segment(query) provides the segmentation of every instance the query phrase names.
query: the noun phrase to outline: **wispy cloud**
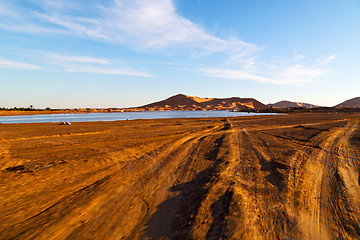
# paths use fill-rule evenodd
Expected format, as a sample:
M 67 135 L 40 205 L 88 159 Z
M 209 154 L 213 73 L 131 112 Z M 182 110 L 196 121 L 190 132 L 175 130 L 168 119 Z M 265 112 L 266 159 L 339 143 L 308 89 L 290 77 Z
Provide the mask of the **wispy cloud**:
M 13 18 L 19 17 L 19 14 L 15 11 L 10 9 L 10 7 L 6 2 L 2 2 L 1 4 L 0 2 L 0 16 L 12 17 Z
M 39 55 L 42 56 L 43 60 L 48 64 L 50 68 L 57 69 L 57 71 L 77 73 L 92 73 L 99 74 L 122 75 L 132 76 L 149 77 L 153 77 L 151 74 L 144 72 L 132 69 L 133 68 L 124 65 L 120 66 L 116 61 L 108 59 L 102 58 L 97 58 L 86 56 L 73 56 L 56 54 L 52 53 L 40 52 Z
M 318 64 L 321 65 L 325 65 L 331 62 L 337 58 L 338 57 L 334 54 L 329 55 L 328 57 L 324 58 L 318 60 Z
M 305 58 L 305 56 L 300 54 L 296 54 L 292 60 L 295 61 L 297 61 Z
M 208 67 L 210 68 L 202 68 L 198 70 L 203 74 L 203 75 L 211 77 L 228 79 L 235 80 L 247 80 L 264 83 L 277 83 L 277 81 L 275 81 L 266 77 L 261 76 L 248 72 L 245 70 L 232 69 L 224 68 L 214 68 Z
M 48 53 L 44 56 L 50 59 L 55 60 L 69 62 L 89 63 L 110 64 L 109 63 L 111 62 L 109 60 L 100 58 L 96 58 L 81 56 L 68 56 L 60 55 L 49 53 Z
M 39 63 L 36 65 L 24 62 L 15 61 L 7 59 L 0 59 L 0 69 L 34 70 L 48 71 L 53 72 L 85 73 L 103 74 L 110 75 L 122 75 L 131 76 L 146 77 L 150 78 L 155 77 L 147 72 L 139 71 L 127 66 L 120 66 L 115 62 L 109 59 L 86 57 L 88 56 L 65 56 L 53 53 L 35 52 L 34 56 L 27 56 L 27 57 Z
M 153 78 L 153 76 L 147 73 L 142 72 L 130 69 L 120 68 L 112 68 L 110 67 L 108 68 L 91 66 L 81 65 L 77 66 L 70 66 L 64 67 L 64 71 L 66 72 L 81 73 L 89 73 L 100 74 L 119 75 L 136 76 Z
M 324 59 L 316 61 L 316 63 L 311 65 L 295 64 L 292 62 L 299 60 L 295 58 L 291 61 L 286 61 L 282 64 L 257 64 L 253 62 L 250 69 L 246 64 L 238 68 L 218 68 L 210 67 L 198 69 L 199 73 L 206 76 L 241 81 L 253 81 L 262 83 L 266 83 L 299 86 L 317 86 L 320 82 L 322 77 L 323 77 L 330 71 L 326 65 L 335 59 L 335 55 L 331 55 Z
M 8 16 L 4 20 L 0 27 L 8 30 L 19 31 L 44 34 L 51 33 L 65 34 L 84 37 L 116 44 L 121 44 L 129 46 L 133 48 L 149 51 L 154 50 L 175 51 L 181 49 L 187 49 L 198 54 L 208 54 L 216 52 L 224 52 L 230 55 L 234 58 L 238 58 L 249 52 L 256 50 L 258 46 L 243 41 L 235 37 L 220 38 L 208 32 L 201 26 L 183 17 L 177 13 L 173 1 L 169 0 L 116 0 L 108 1 L 106 5 L 99 1 L 90 1 L 82 5 L 82 9 L 72 1 L 66 1 L 40 0 L 30 2 L 36 5 L 39 10 L 35 12 L 27 12 L 22 17 Z M 23 27 L 24 23 L 28 26 Z
M 38 70 L 43 69 L 39 66 L 23 62 L 9 60 L 7 59 L 0 59 L 0 68 L 11 69 L 28 70 Z

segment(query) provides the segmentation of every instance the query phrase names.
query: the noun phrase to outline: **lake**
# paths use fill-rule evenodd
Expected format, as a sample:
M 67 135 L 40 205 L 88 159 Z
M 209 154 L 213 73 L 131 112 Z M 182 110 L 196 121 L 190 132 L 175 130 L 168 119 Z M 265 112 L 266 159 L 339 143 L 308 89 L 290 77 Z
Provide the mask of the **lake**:
M 153 112 L 150 111 L 146 112 L 124 112 L 102 113 L 95 113 L 73 114 L 54 114 L 32 115 L 6 116 L 0 116 L 0 123 L 36 123 L 59 122 L 78 122 L 101 121 L 133 120 L 138 119 L 153 119 L 176 118 L 197 118 L 220 117 L 236 117 L 247 116 L 270 115 L 279 115 L 275 113 L 255 113 L 239 112 L 217 111 L 159 111 Z

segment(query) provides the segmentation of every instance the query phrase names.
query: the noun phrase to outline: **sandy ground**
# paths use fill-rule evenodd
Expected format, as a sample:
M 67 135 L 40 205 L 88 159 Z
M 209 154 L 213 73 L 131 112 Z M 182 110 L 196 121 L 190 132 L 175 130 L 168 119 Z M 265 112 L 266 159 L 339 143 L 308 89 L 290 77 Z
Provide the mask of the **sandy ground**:
M 0 124 L 0 239 L 360 239 L 360 145 L 359 114 L 298 114 L 296 115 L 206 119 L 178 119 L 83 123 L 75 123 L 71 125 L 45 124 Z

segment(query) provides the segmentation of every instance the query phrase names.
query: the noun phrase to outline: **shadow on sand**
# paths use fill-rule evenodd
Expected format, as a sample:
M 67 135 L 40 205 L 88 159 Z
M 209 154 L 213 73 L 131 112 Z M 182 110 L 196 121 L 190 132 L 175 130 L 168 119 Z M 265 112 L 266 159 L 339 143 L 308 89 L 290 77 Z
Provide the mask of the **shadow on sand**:
M 227 224 L 226 217 L 229 214 L 230 206 L 233 196 L 234 193 L 232 187 L 233 183 L 232 182 L 229 188 L 228 188 L 222 196 L 220 196 L 218 200 L 211 206 L 212 214 L 213 221 L 208 232 L 207 231 L 206 239 L 226 239 L 226 228 Z
M 217 167 L 223 160 L 218 158 L 219 150 L 224 140 L 225 135 L 223 135 L 215 141 L 215 144 L 213 149 L 205 155 L 205 159 L 213 162 L 212 166 L 202 171 L 194 177 L 191 181 L 173 186 L 169 190 L 177 195 L 168 199 L 157 206 L 157 210 L 151 217 L 145 229 L 143 237 L 154 239 L 160 239 L 164 238 L 175 239 L 190 239 L 191 227 L 199 210 L 201 203 L 206 196 L 209 190 L 209 186 L 213 178 L 219 171 Z M 230 193 L 227 193 L 227 195 L 222 197 L 214 208 L 218 208 L 218 205 L 225 201 Z M 223 225 L 223 220 L 220 220 L 222 214 L 214 213 L 219 223 Z
M 282 174 L 280 173 L 278 169 L 288 169 L 288 166 L 284 164 L 274 161 L 275 160 L 267 161 L 261 157 L 260 159 L 260 163 L 261 167 L 260 170 L 262 171 L 269 172 L 269 173 L 266 177 L 267 180 L 273 185 L 277 187 L 280 191 L 282 190 L 284 186 L 284 181 L 283 183 L 284 178 Z

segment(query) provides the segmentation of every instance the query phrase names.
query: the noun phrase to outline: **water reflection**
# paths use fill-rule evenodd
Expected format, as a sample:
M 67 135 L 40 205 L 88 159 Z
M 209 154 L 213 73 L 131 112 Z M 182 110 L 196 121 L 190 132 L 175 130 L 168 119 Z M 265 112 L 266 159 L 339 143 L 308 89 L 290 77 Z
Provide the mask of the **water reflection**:
M 276 115 L 273 113 L 253 113 L 239 112 L 217 111 L 158 111 L 154 112 L 148 111 L 150 112 L 129 112 L 107 113 L 98 113 L 76 114 L 55 114 L 33 115 L 5 116 L 0 117 L 0 123 L 33 123 L 56 122 L 78 122 L 101 121 L 131 120 L 138 119 L 150 119 L 173 118 L 195 118 L 218 117 L 231 117 L 244 116 L 267 115 Z

